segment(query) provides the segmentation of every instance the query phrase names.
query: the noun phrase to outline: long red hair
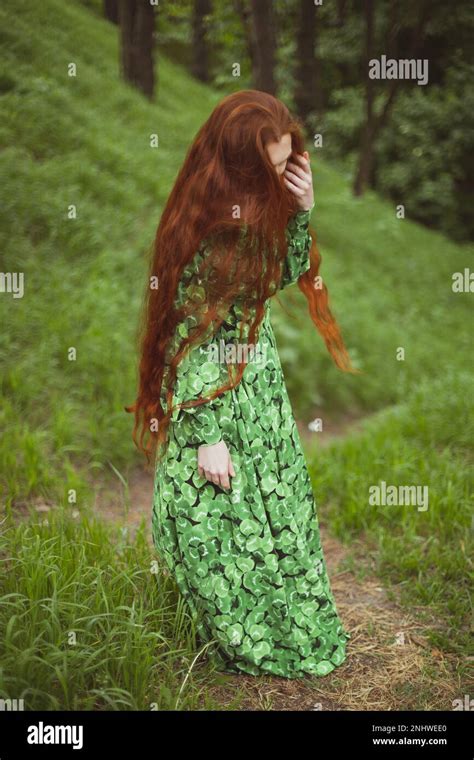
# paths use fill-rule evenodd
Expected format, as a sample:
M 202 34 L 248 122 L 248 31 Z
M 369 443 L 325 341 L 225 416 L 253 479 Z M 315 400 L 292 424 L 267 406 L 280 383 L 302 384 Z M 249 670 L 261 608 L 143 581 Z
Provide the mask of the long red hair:
M 248 343 L 253 343 L 263 317 L 265 301 L 276 292 L 287 250 L 285 229 L 291 215 L 298 211 L 295 198 L 287 189 L 269 159 L 265 145 L 290 132 L 292 143 L 292 156 L 304 152 L 301 126 L 281 101 L 269 94 L 255 90 L 245 90 L 227 96 L 218 105 L 199 131 L 188 152 L 162 214 L 154 240 L 149 282 L 145 297 L 140 352 L 138 395 L 135 404 L 125 409 L 135 414 L 133 440 L 149 461 L 165 444 L 172 411 L 173 390 L 179 363 L 190 347 L 218 329 L 230 307 L 237 299 L 245 311 Z M 298 279 L 298 286 L 307 298 L 310 315 L 336 364 L 343 371 L 358 372 L 351 364 L 337 324 L 330 311 L 326 286 L 315 288 L 313 279 L 318 276 L 321 259 L 311 230 L 310 269 Z M 201 274 L 206 284 L 206 310 L 191 303 L 178 309 L 175 303 L 177 288 L 184 269 L 192 260 L 203 241 L 210 243 Z M 169 356 L 167 350 L 179 324 L 188 314 L 194 314 L 197 326 L 192 335 L 182 339 L 175 356 Z M 242 378 L 246 363 L 242 362 L 234 379 L 229 371 L 229 381 L 210 396 L 186 402 L 185 406 L 204 403 L 238 384 Z M 166 394 L 166 411 L 161 404 L 163 390 Z

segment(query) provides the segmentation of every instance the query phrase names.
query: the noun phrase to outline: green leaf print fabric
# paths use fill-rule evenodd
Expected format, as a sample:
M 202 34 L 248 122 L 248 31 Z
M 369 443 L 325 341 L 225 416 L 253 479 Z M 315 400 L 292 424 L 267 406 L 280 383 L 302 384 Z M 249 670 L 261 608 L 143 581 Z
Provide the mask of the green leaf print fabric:
M 266 674 L 294 678 L 307 675 L 324 676 L 343 663 L 350 634 L 344 630 L 332 594 L 321 545 L 318 519 L 312 487 L 287 391 L 270 318 L 270 302 L 268 298 L 255 350 L 237 387 L 202 405 L 173 411 L 167 449 L 156 467 L 152 515 L 152 536 L 158 554 L 172 575 L 194 619 L 201 643 L 208 643 L 207 656 L 219 670 L 229 673 Z M 228 380 L 227 364 L 210 353 L 221 342 L 226 345 L 239 342 L 241 310 L 235 303 L 212 340 L 194 347 L 178 366 L 174 404 L 208 394 Z M 287 225 L 288 252 L 279 287 L 283 288 L 295 282 L 310 267 L 309 252 L 311 241 L 308 229 L 310 212 L 295 213 Z M 227 491 L 197 473 L 197 450 L 200 445 L 208 445 L 225 440 L 236 472 Z M 177 300 L 203 296 L 192 277 L 205 250 L 194 257 L 178 288 Z M 178 326 L 179 341 L 194 327 L 190 317 Z

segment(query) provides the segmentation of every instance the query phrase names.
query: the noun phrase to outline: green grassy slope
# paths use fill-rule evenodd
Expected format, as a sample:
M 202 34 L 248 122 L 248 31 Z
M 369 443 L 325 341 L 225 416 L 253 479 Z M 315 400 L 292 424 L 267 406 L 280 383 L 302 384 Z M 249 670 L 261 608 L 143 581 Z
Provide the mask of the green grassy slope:
M 135 340 L 139 307 L 145 285 L 145 261 L 163 203 L 197 125 L 205 119 L 218 98 L 164 60 L 161 65 L 162 88 L 159 106 L 154 107 L 117 79 L 117 38 L 110 24 L 92 17 L 82 7 L 55 1 L 38 4 L 3 3 L 0 19 L 5 50 L 0 137 L 2 149 L 0 203 L 4 217 L 1 232 L 2 271 L 23 271 L 25 276 L 25 296 L 18 300 L 4 294 L 1 303 L 3 325 L 0 348 L 6 360 L 2 369 L 3 421 L 6 430 L 1 453 L 2 470 L 9 472 L 9 493 L 18 496 L 52 487 L 56 473 L 74 457 L 93 463 L 109 460 L 120 467 L 134 455 L 130 437 L 131 419 L 122 408 L 133 401 L 135 390 Z M 77 64 L 77 77 L 67 77 L 69 62 Z M 77 219 L 67 219 L 70 203 L 77 207 Z M 158 134 L 159 148 L 150 148 L 150 134 Z M 77 350 L 77 361 L 67 361 L 70 346 Z
M 144 282 L 146 256 L 162 207 L 190 141 L 221 95 L 192 80 L 181 68 L 161 59 L 158 104 L 152 105 L 118 79 L 117 30 L 76 3 L 47 0 L 41 3 L 5 0 L 0 10 L 0 37 L 4 52 L 0 83 L 0 241 L 1 271 L 25 272 L 25 294 L 21 300 L 1 293 L 1 422 L 0 465 L 7 503 L 14 504 L 42 494 L 65 504 L 68 489 L 77 488 L 80 507 L 87 502 L 87 490 L 80 466 L 101 467 L 110 462 L 121 471 L 139 461 L 131 440 L 131 417 L 122 412 L 135 393 L 135 335 Z M 448 626 L 436 635 L 443 646 L 459 648 L 466 643 L 469 602 L 466 577 L 472 485 L 472 360 L 470 295 L 452 293 L 451 275 L 472 263 L 472 248 L 458 246 L 438 234 L 396 217 L 394 208 L 370 194 L 359 200 L 351 198 L 349 178 L 339 175 L 314 152 L 313 164 L 317 204 L 313 218 L 323 259 L 323 273 L 350 352 L 366 374 L 356 377 L 341 374 L 334 366 L 306 313 L 304 299 L 295 287 L 281 299 L 294 317 L 273 303 L 273 319 L 295 411 L 309 420 L 317 403 L 330 412 L 388 410 L 371 422 L 364 434 L 317 453 L 312 469 L 320 508 L 345 540 L 364 530 L 381 574 L 405 588 L 407 600 L 435 607 Z M 423 514 L 412 507 L 368 508 L 367 488 L 381 479 L 389 483 L 430 485 L 430 509 Z M 153 150 L 148 144 L 152 133 L 159 135 L 159 147 Z M 67 77 L 69 63 L 77 64 L 77 77 Z M 71 203 L 77 207 L 77 219 L 66 217 Z M 405 361 L 396 361 L 397 347 L 405 348 Z M 77 349 L 77 361 L 67 361 L 70 347 Z
M 0 229 L 3 271 L 25 271 L 26 291 L 23 299 L 2 298 L 4 330 L 1 347 L 7 360 L 1 383 L 7 402 L 5 421 L 24 455 L 23 462 L 7 461 L 13 478 L 38 488 L 48 484 L 48 462 L 51 455 L 66 461 L 72 452 L 87 453 L 88 459 L 103 461 L 105 452 L 119 467 L 128 459 L 130 418 L 121 411 L 134 394 L 133 348 L 139 304 L 144 284 L 144 254 L 151 240 L 165 199 L 190 140 L 219 97 L 168 62 L 161 59 L 158 105 L 151 105 L 117 79 L 117 37 L 112 26 L 88 14 L 81 6 L 50 1 L 31 8 L 29 3 L 4 3 L 2 30 L 5 59 L 2 77 L 1 178 L 0 200 L 5 221 Z M 350 353 L 366 374 L 363 378 L 344 375 L 335 368 L 305 311 L 300 293 L 286 296 L 303 306 L 293 321 L 274 303 L 274 320 L 296 412 L 307 417 L 316 401 L 332 412 L 357 407 L 370 410 L 405 399 L 423 376 L 440 376 L 469 367 L 469 294 L 453 294 L 450 277 L 469 263 L 468 251 L 412 223 L 395 218 L 394 209 L 370 195 L 355 201 L 350 194 L 348 181 L 326 166 L 316 154 L 313 158 L 317 203 L 314 220 L 323 257 L 323 271 Z M 159 148 L 149 148 L 149 135 L 158 133 Z M 77 348 L 77 361 L 67 361 L 67 348 Z M 67 65 L 77 64 L 77 77 L 67 77 Z M 406 361 L 396 361 L 396 348 L 405 348 Z M 77 207 L 77 219 L 67 219 L 70 203 Z

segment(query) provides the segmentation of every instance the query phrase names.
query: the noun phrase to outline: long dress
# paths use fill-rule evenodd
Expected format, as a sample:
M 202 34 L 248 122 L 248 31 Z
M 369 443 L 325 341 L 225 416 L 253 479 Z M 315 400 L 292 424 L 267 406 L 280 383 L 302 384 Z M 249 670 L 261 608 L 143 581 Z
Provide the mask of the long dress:
M 312 487 L 286 387 L 270 317 L 270 302 L 268 298 L 253 354 L 238 385 L 207 403 L 173 411 L 166 454 L 156 465 L 152 514 L 152 534 L 155 548 L 188 606 L 202 643 L 207 643 L 206 655 L 218 670 L 228 673 L 257 675 L 266 674 L 294 678 L 310 675 L 325 676 L 346 660 L 346 643 L 352 635 L 345 631 L 337 611 L 326 568 Z M 191 349 L 179 365 L 173 404 L 208 394 L 229 380 L 225 363 L 210 359 L 209 346 L 204 343 Z M 311 241 L 308 229 L 310 212 L 300 211 L 290 218 L 287 227 L 288 252 L 279 285 L 280 289 L 292 284 L 310 267 L 309 252 Z M 227 491 L 197 473 L 197 447 L 212 444 L 225 440 L 236 471 Z M 228 343 L 239 339 L 239 306 L 232 307 L 212 341 Z M 178 305 L 189 297 L 203 250 L 198 252 L 181 278 L 176 297 Z M 192 330 L 192 322 L 184 321 L 176 332 L 177 345 Z

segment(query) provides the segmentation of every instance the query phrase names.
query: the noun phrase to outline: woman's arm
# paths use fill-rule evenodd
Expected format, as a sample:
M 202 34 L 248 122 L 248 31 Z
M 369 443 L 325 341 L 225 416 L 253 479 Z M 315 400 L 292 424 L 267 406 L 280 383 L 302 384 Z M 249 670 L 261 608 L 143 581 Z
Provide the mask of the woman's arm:
M 219 342 L 226 334 L 224 322 L 214 336 L 208 338 L 210 330 L 197 343 L 187 346 L 186 353 L 177 366 L 177 372 L 173 395 L 173 411 L 171 417 L 171 422 L 184 421 L 189 443 L 200 445 L 212 445 L 222 440 L 223 435 L 220 419 L 230 408 L 230 399 L 225 393 L 200 405 L 179 407 L 185 402 L 208 396 L 219 387 L 228 381 L 227 365 L 215 360 L 219 358 L 217 349 Z M 175 303 L 178 307 L 185 304 L 190 297 L 199 304 L 196 315 L 187 315 L 177 326 L 174 337 L 167 351 L 169 358 L 175 354 L 183 340 L 190 337 L 207 307 L 205 299 L 205 290 L 201 285 L 196 274 L 193 270 L 190 275 L 185 276 L 179 284 Z
M 309 231 L 310 210 L 306 211 L 300 211 L 291 217 L 286 228 L 286 233 L 288 244 L 288 252 L 282 268 L 282 276 L 278 289 L 282 289 L 293 283 L 310 268 L 310 259 L 309 255 L 312 241 Z
M 177 366 L 177 373 L 173 396 L 172 422 L 180 422 L 179 433 L 189 444 L 198 446 L 198 469 L 200 474 L 223 488 L 229 488 L 229 476 L 236 475 L 225 440 L 234 425 L 234 411 L 230 389 L 200 405 L 179 407 L 182 403 L 208 396 L 218 388 L 229 382 L 228 364 L 223 360 L 225 356 L 223 349 L 226 344 L 237 340 L 238 325 L 241 314 L 237 305 L 233 305 L 214 335 L 210 327 L 198 342 L 188 347 L 186 353 Z M 205 248 L 199 252 L 181 279 L 175 301 L 176 307 L 185 306 L 192 300 L 197 306 L 196 312 L 185 317 L 178 325 L 167 353 L 170 358 L 176 353 L 182 340 L 190 337 L 207 309 L 207 297 L 205 283 L 198 274 L 198 266 L 206 252 Z
M 233 409 L 230 391 L 224 391 L 221 395 L 198 406 L 175 409 L 171 417 L 174 421 L 182 419 L 181 433 L 189 444 L 198 445 L 197 456 L 198 473 L 202 476 L 225 489 L 230 488 L 229 477 L 236 475 L 225 439 L 227 426 L 233 424 Z M 228 381 L 226 365 L 219 362 L 211 361 L 208 355 L 201 353 L 213 348 L 210 344 L 205 343 L 191 348 L 190 352 L 178 366 L 178 373 L 174 403 L 181 403 L 198 397 L 207 395 Z M 213 340 L 218 341 L 223 337 L 220 329 Z
M 310 251 L 312 240 L 309 230 L 309 223 L 311 211 L 314 207 L 314 196 L 311 170 L 308 151 L 303 154 L 296 154 L 295 159 L 298 163 L 288 162 L 284 175 L 285 184 L 291 193 L 295 196 L 299 210 L 290 219 L 287 225 L 286 234 L 288 245 L 288 252 L 282 270 L 282 275 L 279 288 L 282 289 L 288 285 L 293 283 L 310 268 Z

